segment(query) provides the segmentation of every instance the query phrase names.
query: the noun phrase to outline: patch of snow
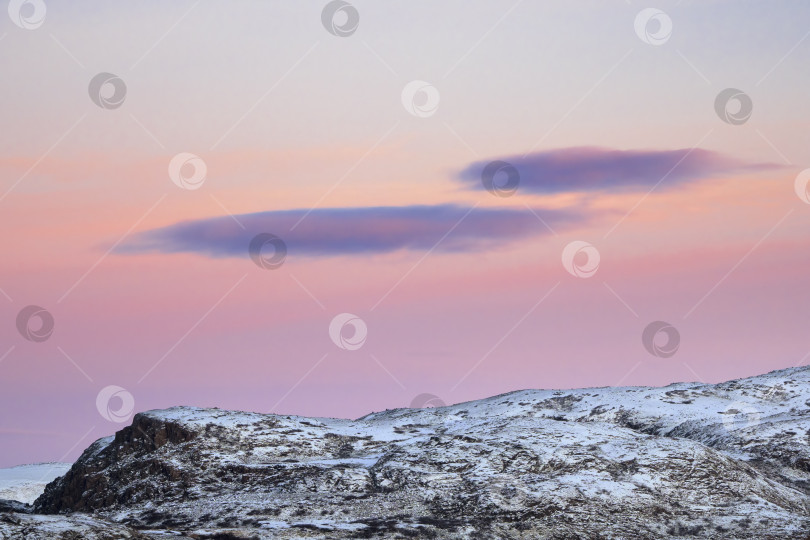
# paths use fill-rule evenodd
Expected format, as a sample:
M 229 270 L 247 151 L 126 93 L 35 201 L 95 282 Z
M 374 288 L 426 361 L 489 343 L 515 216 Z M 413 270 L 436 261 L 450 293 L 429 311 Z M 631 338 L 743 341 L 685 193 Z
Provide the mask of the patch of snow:
M 56 478 L 65 474 L 70 468 L 72 464 L 66 463 L 43 463 L 41 464 L 23 465 L 10 468 L 0 469 L 0 499 L 16 500 L 30 505 L 44 490 L 46 485 Z

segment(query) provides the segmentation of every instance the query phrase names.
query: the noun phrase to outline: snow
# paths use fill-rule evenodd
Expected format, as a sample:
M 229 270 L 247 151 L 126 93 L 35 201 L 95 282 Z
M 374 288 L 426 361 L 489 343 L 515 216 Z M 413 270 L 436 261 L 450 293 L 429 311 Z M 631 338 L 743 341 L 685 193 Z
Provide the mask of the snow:
M 72 465 L 68 463 L 43 463 L 41 464 L 23 465 L 10 468 L 0 469 L 0 499 L 14 500 L 30 504 L 44 491 L 46 485 L 56 478 L 65 474 Z
M 331 459 L 325 459 L 305 460 L 299 463 L 311 465 L 319 465 L 332 467 L 338 465 L 355 465 L 366 468 L 373 467 L 382 456 L 383 458 L 383 454 L 379 454 L 375 455 L 371 455 L 363 457 L 353 458 Z
M 632 515 L 657 516 L 659 511 L 684 512 L 683 523 L 701 524 L 704 515 L 716 514 L 717 524 L 737 529 L 731 517 L 765 516 L 785 525 L 805 521 L 807 496 L 795 487 L 809 484 L 810 473 L 784 464 L 810 457 L 810 370 L 805 367 L 721 384 L 680 383 L 661 388 L 634 387 L 518 391 L 482 400 L 429 409 L 397 409 L 374 413 L 356 420 L 304 417 L 185 407 L 139 413 L 145 429 L 163 430 L 163 421 L 186 428 L 193 437 L 154 448 L 119 437 L 119 449 L 112 437 L 96 441 L 83 456 L 91 477 L 105 479 L 103 466 L 127 479 L 113 490 L 143 496 L 126 506 L 113 506 L 99 516 L 115 521 L 159 525 L 166 514 L 195 522 L 190 528 L 207 531 L 223 516 L 254 520 L 258 529 L 294 535 L 296 528 L 334 531 L 329 537 L 361 527 L 360 520 L 386 516 L 395 523 L 401 515 L 429 515 L 437 508 L 478 508 L 506 515 L 548 507 L 584 524 L 577 509 L 585 500 L 596 516 L 621 510 Z M 139 473 L 154 462 L 171 471 L 183 471 L 198 478 L 182 501 L 153 499 L 147 494 L 172 486 L 172 479 L 158 475 L 153 479 Z M 610 531 L 624 534 L 623 524 Z M 770 467 L 782 472 L 769 477 Z

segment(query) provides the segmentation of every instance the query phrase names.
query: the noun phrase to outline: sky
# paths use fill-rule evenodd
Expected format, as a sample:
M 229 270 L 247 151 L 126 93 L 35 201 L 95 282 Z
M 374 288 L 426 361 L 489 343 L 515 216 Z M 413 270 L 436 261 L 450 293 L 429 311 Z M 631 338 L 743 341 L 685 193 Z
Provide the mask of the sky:
M 0 466 L 75 459 L 92 441 L 123 428 L 138 411 L 186 405 L 289 414 L 354 418 L 389 408 L 463 402 L 518 389 L 717 382 L 805 364 L 810 360 L 808 262 L 810 135 L 807 103 L 810 5 L 800 0 L 565 1 L 199 2 L 14 1 L 0 15 L 0 226 L 0 450 Z

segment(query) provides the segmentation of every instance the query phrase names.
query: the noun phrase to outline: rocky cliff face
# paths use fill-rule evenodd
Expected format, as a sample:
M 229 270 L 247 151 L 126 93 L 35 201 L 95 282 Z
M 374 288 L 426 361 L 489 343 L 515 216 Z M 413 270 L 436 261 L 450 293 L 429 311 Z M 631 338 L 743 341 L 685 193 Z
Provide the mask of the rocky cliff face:
M 679 384 L 663 388 L 612 388 L 563 391 L 523 391 L 438 409 L 398 409 L 351 420 L 293 417 L 181 407 L 138 414 L 131 425 L 111 437 L 94 442 L 66 475 L 49 484 L 30 514 L 0 513 L 0 535 L 22 530 L 8 520 L 26 520 L 30 538 L 40 538 L 37 520 L 97 520 L 111 524 L 108 532 L 86 533 L 85 538 L 163 537 L 171 530 L 181 538 L 741 538 L 810 538 L 810 368 L 799 368 L 717 385 Z

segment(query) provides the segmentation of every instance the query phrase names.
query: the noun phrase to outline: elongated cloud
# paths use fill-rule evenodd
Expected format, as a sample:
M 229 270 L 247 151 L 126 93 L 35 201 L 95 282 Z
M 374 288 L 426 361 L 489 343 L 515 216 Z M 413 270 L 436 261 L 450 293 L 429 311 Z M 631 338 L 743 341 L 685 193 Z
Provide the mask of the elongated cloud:
M 632 190 L 647 190 L 660 183 L 662 189 L 714 176 L 776 168 L 781 166 L 767 163 L 748 164 L 712 151 L 700 149 L 654 150 L 619 150 L 594 147 L 575 147 L 536 153 L 524 157 L 516 156 L 472 163 L 459 174 L 459 179 L 477 189 L 484 189 L 482 178 L 485 167 L 493 161 L 501 161 L 512 165 L 520 175 L 518 192 L 540 193 L 549 194 L 569 192 Z
M 486 249 L 531 236 L 550 233 L 539 217 L 553 228 L 564 229 L 573 224 L 585 221 L 588 217 L 580 211 L 518 208 L 474 208 L 446 204 L 429 206 L 337 208 L 308 210 L 286 210 L 217 217 L 179 223 L 137 234 L 116 251 L 120 253 L 136 253 L 155 252 L 170 253 L 191 252 L 213 257 L 247 256 L 249 243 L 259 233 L 272 233 L 284 240 L 290 255 L 323 256 L 383 253 L 404 249 L 422 251 L 433 249 L 440 251 L 472 251 Z

